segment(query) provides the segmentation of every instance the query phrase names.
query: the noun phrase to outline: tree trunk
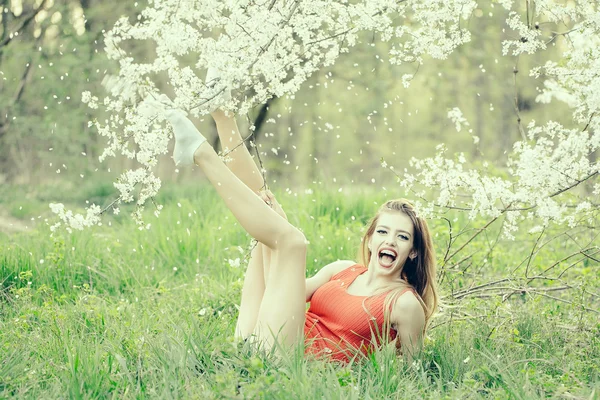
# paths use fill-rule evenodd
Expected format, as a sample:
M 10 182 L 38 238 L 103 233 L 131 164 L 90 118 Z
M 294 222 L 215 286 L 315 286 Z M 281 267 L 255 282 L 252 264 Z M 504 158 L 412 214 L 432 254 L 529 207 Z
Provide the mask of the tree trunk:
M 479 137 L 480 139 L 478 146 L 471 146 L 472 150 L 472 159 L 478 158 L 479 152 L 476 150 L 481 147 L 483 144 L 482 138 L 484 133 L 484 112 L 483 105 L 484 101 L 487 102 L 487 88 L 485 87 L 486 79 L 481 75 L 483 74 L 478 74 L 475 83 L 476 88 L 477 86 L 478 93 L 475 93 L 474 99 L 475 101 L 475 123 L 474 130 L 473 134 Z

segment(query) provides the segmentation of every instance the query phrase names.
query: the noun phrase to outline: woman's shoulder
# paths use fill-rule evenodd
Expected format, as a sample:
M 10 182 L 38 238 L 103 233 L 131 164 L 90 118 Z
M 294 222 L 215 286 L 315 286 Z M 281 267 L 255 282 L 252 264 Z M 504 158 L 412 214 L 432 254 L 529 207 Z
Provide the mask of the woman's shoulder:
M 396 299 L 392 307 L 392 317 L 396 316 L 401 319 L 404 317 L 411 319 L 417 317 L 420 319 L 425 317 L 425 306 L 423 301 L 416 291 L 411 287 L 401 290 L 401 294 Z
M 334 278 L 338 279 L 340 274 L 357 264 L 353 261 L 349 260 L 338 260 L 322 267 L 310 280 L 313 281 L 318 282 L 318 287 Z
M 340 260 L 335 262 L 331 269 L 332 275 L 331 279 L 340 279 L 346 275 L 355 273 L 358 268 L 360 274 L 367 268 L 351 260 Z
M 321 287 L 333 279 L 339 279 L 340 276 L 343 276 L 343 273 L 357 263 L 353 261 L 347 260 L 339 260 L 323 266 L 313 277 L 306 279 L 307 293 L 307 303 L 311 299 L 314 293 Z

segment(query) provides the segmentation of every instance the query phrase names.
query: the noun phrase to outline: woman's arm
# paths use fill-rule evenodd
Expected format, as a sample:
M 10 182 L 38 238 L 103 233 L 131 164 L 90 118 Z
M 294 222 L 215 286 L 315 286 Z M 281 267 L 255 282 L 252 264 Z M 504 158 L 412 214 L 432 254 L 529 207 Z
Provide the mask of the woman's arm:
M 315 291 L 320 287 L 326 283 L 336 274 L 351 266 L 357 264 L 353 261 L 349 260 L 339 260 L 325 266 L 320 270 L 312 277 L 306 279 L 306 302 L 310 301 Z
M 397 333 L 397 338 L 401 354 L 411 359 L 418 354 L 422 346 L 423 336 L 425 325 L 425 313 L 421 304 L 412 291 L 408 291 L 399 297 L 391 312 L 391 324 L 396 327 Z

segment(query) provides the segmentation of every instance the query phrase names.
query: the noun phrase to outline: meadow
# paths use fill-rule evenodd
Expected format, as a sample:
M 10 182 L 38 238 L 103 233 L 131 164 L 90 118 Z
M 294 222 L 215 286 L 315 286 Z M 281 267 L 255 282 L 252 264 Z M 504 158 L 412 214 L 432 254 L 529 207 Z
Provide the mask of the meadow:
M 50 187 L 29 198 L 17 188 L 1 188 L 2 203 L 11 215 L 24 221 L 36 220 L 36 227 L 20 233 L 0 233 L 0 398 L 48 399 L 61 398 L 88 399 L 104 398 L 301 399 L 369 399 L 456 398 L 532 399 L 543 398 L 600 399 L 600 325 L 597 314 L 582 307 L 598 309 L 598 297 L 590 296 L 584 301 L 554 301 L 548 297 L 517 295 L 504 302 L 495 297 L 472 297 L 453 302 L 449 293 L 462 281 L 448 278 L 440 286 L 446 304 L 433 322 L 422 353 L 410 364 L 395 355 L 393 349 L 385 348 L 366 359 L 344 366 L 304 358 L 300 350 L 288 358 L 279 359 L 234 342 L 233 336 L 241 287 L 250 240 L 209 186 L 167 186 L 156 201 L 166 205 L 158 219 L 147 209 L 148 230 L 139 230 L 123 209 L 120 215 L 105 215 L 103 226 L 81 232 L 51 234 L 44 220 L 48 216 L 47 202 L 58 190 Z M 367 190 L 350 193 L 334 193 L 316 189 L 297 192 L 275 192 L 293 224 L 301 227 L 310 243 L 307 274 L 312 274 L 331 260 L 355 258 L 363 227 L 390 192 Z M 490 279 L 507 275 L 524 241 L 531 240 L 525 232 L 513 242 L 501 242 L 492 261 L 473 258 L 478 273 Z M 565 276 L 586 281 L 587 293 L 598 293 L 598 265 L 591 262 L 574 265 Z M 82 199 L 105 200 L 111 192 L 110 186 L 95 185 L 80 188 L 71 201 L 81 204 Z M 551 248 L 536 258 L 538 267 L 556 262 L 567 249 Z M 432 221 L 441 258 L 447 226 Z M 577 295 L 559 292 L 555 297 Z

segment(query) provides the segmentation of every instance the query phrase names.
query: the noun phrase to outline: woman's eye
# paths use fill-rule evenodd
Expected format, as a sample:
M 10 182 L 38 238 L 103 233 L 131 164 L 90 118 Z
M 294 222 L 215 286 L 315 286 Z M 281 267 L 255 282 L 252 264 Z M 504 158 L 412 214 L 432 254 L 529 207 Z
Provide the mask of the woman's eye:
M 381 234 L 385 234 L 387 232 L 384 230 L 377 230 L 377 233 Z
M 408 240 L 408 237 L 405 235 L 399 235 L 400 238 L 404 240 Z

